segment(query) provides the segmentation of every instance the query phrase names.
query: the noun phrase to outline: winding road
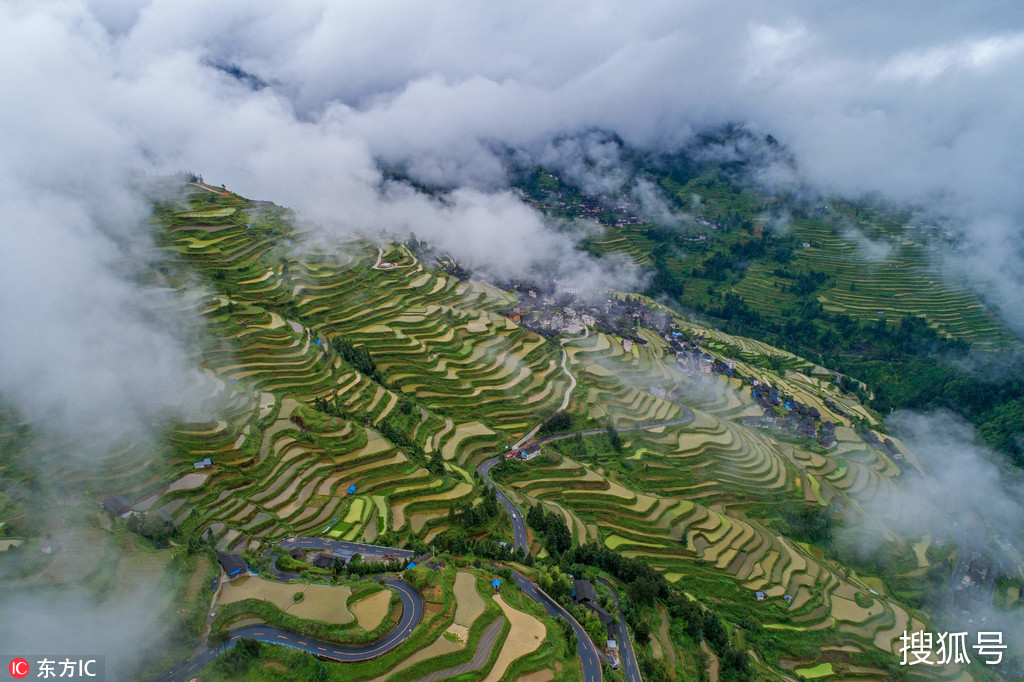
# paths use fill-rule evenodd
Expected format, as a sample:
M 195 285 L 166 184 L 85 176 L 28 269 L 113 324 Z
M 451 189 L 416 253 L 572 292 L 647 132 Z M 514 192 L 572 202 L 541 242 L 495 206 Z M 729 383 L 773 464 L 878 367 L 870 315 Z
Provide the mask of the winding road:
M 528 536 L 522 512 L 490 477 L 490 471 L 502 458 L 498 455 L 484 461 L 478 466 L 477 471 L 487 486 L 495 488 L 497 499 L 509 515 L 512 522 L 513 532 L 514 548 L 522 548 L 528 552 Z M 694 418 L 693 412 L 687 408 L 681 407 L 684 413 L 683 417 L 661 422 L 640 424 L 616 429 L 620 432 L 624 432 L 657 428 L 690 423 Z M 557 440 L 573 437 L 579 434 L 583 436 L 596 435 L 607 432 L 605 428 L 589 429 L 589 430 L 565 432 L 548 435 L 529 443 L 541 445 Z M 512 447 L 514 450 L 523 446 L 524 441 L 537 431 L 538 427 Z
M 318 537 L 297 537 L 284 540 L 277 544 L 285 549 L 299 548 L 306 549 L 313 549 L 323 551 L 340 552 L 344 554 L 359 554 L 364 557 L 390 555 L 395 557 L 399 560 L 410 559 L 414 556 L 414 551 L 382 546 L 329 539 Z
M 406 582 L 393 579 L 384 579 L 382 583 L 396 591 L 401 598 L 403 609 L 401 620 L 389 633 L 375 643 L 356 646 L 345 646 L 324 642 L 266 625 L 251 625 L 232 630 L 228 642 L 221 645 L 208 647 L 178 670 L 162 679 L 166 682 L 186 682 L 194 677 L 195 673 L 236 643 L 238 639 L 245 638 L 255 639 L 264 642 L 298 649 L 314 655 L 342 662 L 365 661 L 385 654 L 404 642 L 422 618 L 424 607 L 422 598 L 418 591 Z
M 615 625 L 615 636 L 620 648 L 620 656 L 622 669 L 624 670 L 627 682 L 642 682 L 640 671 L 624 617 L 616 590 L 612 584 L 606 580 L 598 579 L 602 584 L 609 588 L 611 595 L 616 607 L 618 621 Z
M 365 661 L 387 653 L 402 643 L 420 622 L 424 608 L 422 596 L 410 584 L 394 579 L 383 579 L 382 583 L 398 592 L 403 605 L 402 618 L 395 628 L 376 643 L 358 646 L 343 646 L 324 642 L 266 625 L 245 626 L 231 631 L 229 640 L 223 644 L 206 648 L 177 670 L 162 678 L 163 682 L 184 682 L 243 637 L 306 651 L 313 655 L 343 662 Z M 514 582 L 530 597 L 542 606 L 549 615 L 567 620 L 577 637 L 577 651 L 583 673 L 583 682 L 600 682 L 602 678 L 602 665 L 600 653 L 583 628 L 571 614 L 524 575 L 513 570 Z M 299 548 L 375 556 L 391 555 L 401 560 L 412 558 L 414 553 L 408 550 L 314 537 L 297 537 L 284 540 L 279 545 L 286 549 Z M 509 515 L 513 528 L 514 547 L 528 551 L 528 536 L 522 512 L 490 477 L 490 470 L 501 460 L 499 455 L 480 463 L 477 470 L 486 485 L 495 489 L 497 499 Z M 616 626 L 616 634 L 628 682 L 643 682 L 614 587 L 612 593 L 618 610 L 619 622 Z M 620 432 L 649 429 L 689 423 L 694 417 L 692 411 L 683 407 L 683 417 L 663 422 L 640 424 L 618 429 Z M 597 435 L 606 431 L 602 428 L 551 434 L 531 442 L 543 444 L 577 435 Z M 566 358 L 563 354 L 563 369 L 571 381 L 561 409 L 566 409 L 576 381 L 565 365 Z M 519 448 L 529 441 L 539 429 L 540 424 L 512 447 Z M 272 573 L 284 581 L 294 575 L 278 571 L 274 565 Z
M 388 555 L 392 556 L 399 560 L 410 559 L 415 555 L 412 551 L 394 548 L 316 537 L 291 537 L 279 542 L 279 546 L 287 550 L 295 548 L 320 550 L 347 555 L 360 554 L 363 558 L 370 557 L 374 559 Z M 282 571 L 277 568 L 275 556 L 271 560 L 269 571 L 276 579 L 284 581 L 301 579 L 301 574 Z M 269 556 L 272 550 L 267 550 L 263 556 Z
M 513 571 L 516 584 L 532 598 L 543 606 L 550 615 L 561 617 L 568 621 L 577 635 L 578 641 L 577 649 L 583 671 L 584 682 L 601 680 L 601 659 L 596 647 L 580 624 L 561 606 L 523 575 Z M 495 489 L 497 499 L 509 515 L 512 524 L 514 547 L 529 552 L 528 536 L 523 513 L 490 477 L 490 471 L 502 459 L 499 455 L 483 461 L 476 469 L 486 485 Z M 628 682 L 641 682 L 642 678 L 622 612 L 619 608 L 619 623 L 616 627 L 616 638 L 620 645 L 622 663 Z M 690 423 L 694 418 L 693 411 L 681 406 L 684 413 L 682 417 L 662 422 L 639 424 L 619 429 L 619 432 L 650 429 Z M 562 439 L 573 437 L 578 433 L 585 436 L 603 434 L 607 429 L 593 429 L 552 434 L 533 441 L 532 444 L 543 444 Z M 539 425 L 512 447 L 521 448 L 539 430 Z M 613 597 L 618 608 L 618 596 L 612 587 Z M 563 409 L 569 399 L 567 394 Z
M 582 626 L 559 604 L 525 576 L 517 571 L 512 570 L 514 581 L 520 589 L 543 607 L 549 615 L 562 618 L 569 623 L 577 637 L 577 652 L 581 665 L 583 676 L 583 682 L 600 682 L 602 678 L 602 666 L 601 657 L 596 647 Z
M 522 548 L 524 552 L 528 552 L 529 543 L 526 527 L 522 512 L 494 482 L 490 477 L 490 471 L 500 460 L 500 456 L 495 456 L 480 464 L 477 470 L 484 482 L 489 487 L 494 488 L 498 502 L 504 507 L 512 522 L 514 547 L 516 549 Z

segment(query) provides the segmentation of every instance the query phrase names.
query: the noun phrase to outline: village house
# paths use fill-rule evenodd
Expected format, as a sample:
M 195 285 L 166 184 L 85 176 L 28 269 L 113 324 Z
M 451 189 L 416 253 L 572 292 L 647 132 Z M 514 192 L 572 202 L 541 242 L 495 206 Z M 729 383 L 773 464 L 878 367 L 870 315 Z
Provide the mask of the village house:
M 575 579 L 574 584 L 573 600 L 575 604 L 581 605 L 595 612 L 602 624 L 609 630 L 613 626 L 614 619 L 610 613 L 600 606 L 598 596 L 595 588 L 592 582 L 588 580 Z
M 122 518 L 132 513 L 132 509 L 130 504 L 123 496 L 115 494 L 111 494 L 102 502 L 102 507 L 113 514 Z
M 224 552 L 217 552 L 217 558 L 225 574 L 226 574 L 230 580 L 247 572 L 248 568 L 243 558 L 237 554 L 231 554 Z
M 328 570 L 333 569 L 335 561 L 341 561 L 342 565 L 346 564 L 345 560 L 332 554 L 326 553 L 316 553 L 309 562 L 314 567 Z

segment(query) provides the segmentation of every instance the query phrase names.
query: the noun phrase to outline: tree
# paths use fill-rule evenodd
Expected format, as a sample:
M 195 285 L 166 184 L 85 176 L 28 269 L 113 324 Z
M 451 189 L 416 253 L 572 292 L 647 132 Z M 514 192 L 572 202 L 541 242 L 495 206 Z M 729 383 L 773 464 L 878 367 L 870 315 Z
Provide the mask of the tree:
M 728 636 L 723 623 L 718 614 L 710 610 L 703 612 L 702 621 L 702 630 L 704 637 L 715 650 L 719 652 L 723 652 L 728 644 Z
M 623 445 L 621 437 L 610 421 L 606 424 L 606 431 L 611 445 L 616 452 L 621 452 L 623 448 Z
M 326 682 L 329 678 L 329 672 L 325 664 L 322 660 L 314 658 L 309 678 L 309 682 Z

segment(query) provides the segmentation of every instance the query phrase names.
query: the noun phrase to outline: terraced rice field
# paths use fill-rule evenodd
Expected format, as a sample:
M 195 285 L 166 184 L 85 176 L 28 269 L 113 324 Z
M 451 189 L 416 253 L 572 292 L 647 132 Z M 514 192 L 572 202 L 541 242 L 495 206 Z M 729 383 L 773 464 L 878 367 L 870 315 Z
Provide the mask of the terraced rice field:
M 858 652 L 878 648 L 892 652 L 903 624 L 917 621 L 904 607 L 880 595 L 863 607 L 857 602 L 873 588 L 866 582 L 845 574 L 806 546 L 790 541 L 744 512 L 754 504 L 772 504 L 795 498 L 858 510 L 867 499 L 888 503 L 898 499 L 898 468 L 880 451 L 867 445 L 846 425 L 836 428 L 838 444 L 825 454 L 820 448 L 781 440 L 770 431 L 744 426 L 743 420 L 761 413 L 738 381 L 717 378 L 714 385 L 704 390 L 674 364 L 657 337 L 628 355 L 614 339 L 596 334 L 566 343 L 570 368 L 581 382 L 572 408 L 591 416 L 611 416 L 620 427 L 675 418 L 680 412 L 680 402 L 655 398 L 651 386 L 678 393 L 693 412 L 692 423 L 621 433 L 629 451 L 600 455 L 600 465 L 562 458 L 553 465 L 534 465 L 526 472 L 501 481 L 527 504 L 539 503 L 561 514 L 578 544 L 594 538 L 625 556 L 642 558 L 673 580 L 729 575 L 753 598 L 753 591 L 763 590 L 783 618 L 775 624 L 766 615 L 767 627 L 835 632 L 837 637 L 856 639 Z M 864 409 L 834 388 L 830 371 L 761 343 L 695 327 L 690 332 L 705 337 L 707 350 L 717 357 L 721 349 L 750 358 L 748 363 L 738 362 L 736 367 L 788 392 L 841 425 L 849 422 L 823 407 L 826 398 L 842 405 L 849 414 Z M 769 356 L 779 357 L 789 369 L 785 374 L 760 368 L 755 362 Z
M 255 205 L 237 196 L 202 195 L 201 210 L 179 210 L 164 218 L 168 227 L 160 245 L 177 260 L 210 276 L 217 284 L 217 294 L 192 297 L 182 303 L 207 319 L 212 334 L 224 340 L 203 351 L 204 375 L 196 386 L 203 403 L 217 406 L 220 418 L 211 423 L 181 424 L 171 435 L 172 444 L 189 453 L 172 463 L 173 485 L 150 476 L 147 504 L 170 511 L 185 528 L 213 531 L 225 549 L 236 549 L 253 538 L 271 540 L 295 533 L 325 533 L 347 540 L 374 540 L 381 532 L 406 529 L 426 535 L 451 503 L 475 497 L 473 484 L 431 474 L 407 452 L 382 438 L 374 427 L 386 421 L 428 454 L 439 452 L 455 471 L 470 469 L 503 441 L 522 435 L 563 398 L 568 386 L 557 349 L 494 312 L 514 300 L 506 292 L 478 282 L 463 282 L 426 268 L 403 248 L 401 268 L 375 269 L 377 246 L 353 240 L 342 255 L 290 254 L 283 243 L 303 238 L 279 208 Z M 387 386 L 349 367 L 331 347 L 335 338 L 369 351 Z M 327 400 L 343 414 L 334 418 L 308 409 L 316 399 Z M 208 456 L 215 462 L 211 470 L 193 473 L 191 462 Z M 403 406 L 403 396 L 414 397 L 419 404 L 411 414 Z M 346 494 L 350 485 L 358 487 L 356 496 Z
M 180 264 L 209 276 L 213 292 L 175 300 L 173 305 L 203 314 L 216 341 L 204 349 L 194 389 L 197 405 L 219 415 L 208 421 L 177 424 L 169 435 L 168 470 L 155 468 L 136 443 L 126 443 L 91 473 L 68 467 L 53 474 L 64 482 L 102 491 L 137 491 L 151 509 L 166 509 L 188 531 L 210 532 L 221 548 L 239 550 L 253 541 L 305 534 L 371 541 L 386 532 L 433 537 L 451 505 L 479 498 L 472 470 L 478 462 L 533 428 L 547 412 L 561 405 L 569 385 L 559 348 L 495 313 L 511 303 L 512 295 L 482 283 L 458 281 L 403 255 L 401 268 L 376 269 L 378 246 L 354 241 L 340 254 L 291 255 L 285 241 L 303 238 L 277 211 L 218 194 L 209 205 L 167 216 L 161 246 Z M 561 514 L 577 543 L 596 540 L 628 557 L 641 557 L 673 581 L 729 580 L 741 598 L 762 589 L 769 596 L 763 621 L 770 630 L 827 632 L 845 647 L 892 650 L 903 630 L 921 623 L 921 615 L 884 596 L 868 597 L 869 583 L 845 574 L 810 548 L 783 538 L 750 509 L 796 499 L 860 514 L 865 501 L 888 502 L 899 498 L 899 469 L 884 454 L 860 440 L 843 417 L 825 408 L 825 399 L 873 424 L 874 416 L 832 385 L 830 370 L 757 341 L 730 335 L 676 318 L 680 328 L 717 359 L 735 358 L 737 369 L 791 393 L 836 423 L 837 445 L 827 451 L 742 424 L 758 412 L 747 389 L 736 380 L 717 377 L 707 386 L 676 363 L 663 338 L 645 331 L 646 344 L 624 352 L 620 339 L 597 332 L 563 343 L 567 369 L 577 380 L 568 411 L 622 428 L 694 416 L 689 424 L 623 432 L 624 453 L 580 461 L 565 457 L 500 482 L 515 498 Z M 279 586 L 288 591 L 238 581 L 224 586 L 224 602 L 259 595 L 302 617 L 353 619 L 339 593 L 319 585 L 298 605 L 291 601 L 296 586 Z M 451 626 L 468 630 L 481 617 L 488 600 L 478 595 L 471 572 L 455 577 L 457 608 Z M 965 334 L 982 326 L 962 305 L 936 294 L 934 308 L 948 306 L 959 318 L 934 318 L 948 333 Z M 331 344 L 341 339 L 370 353 L 382 382 L 349 366 Z M 443 461 L 444 473 L 429 473 L 425 458 L 381 435 L 394 432 Z M 439 634 L 437 638 L 408 661 L 409 665 L 462 648 Z M 351 606 L 363 619 L 378 617 L 388 592 Z M 514 632 L 538 632 L 520 617 L 499 603 Z M 99 562 L 85 551 L 74 575 L 88 573 Z M 502 649 L 503 666 L 526 652 Z M 214 466 L 197 472 L 192 463 L 208 456 Z M 763 370 L 769 359 L 787 372 Z M 836 299 L 853 311 L 856 301 Z
M 791 266 L 797 270 L 810 269 L 825 273 L 831 282 L 818 291 L 818 299 L 827 311 L 844 313 L 862 321 L 887 320 L 923 315 L 931 326 L 943 334 L 977 344 L 978 348 L 1019 347 L 1019 343 L 983 302 L 966 286 L 963 274 L 954 270 L 949 261 L 933 262 L 925 248 L 907 238 L 894 225 L 880 231 L 874 224 L 861 226 L 877 239 L 882 258 L 869 256 L 860 240 L 823 219 L 800 219 L 792 222 L 790 228 L 800 241 L 811 246 L 795 251 Z M 793 282 L 776 276 L 777 262 L 754 262 L 732 288 L 750 306 L 761 313 L 778 318 L 797 303 L 797 296 L 785 290 Z M 596 252 L 620 254 L 640 265 L 647 265 L 658 244 L 647 237 L 648 225 L 604 226 L 604 237 L 592 241 Z M 752 217 L 756 215 L 763 200 L 719 183 L 697 180 L 692 188 L 676 188 L 686 200 L 694 192 L 704 198 L 703 214 L 714 222 L 721 219 L 716 207 L 726 206 Z M 691 292 L 716 283 L 695 276 L 685 261 L 669 258 L 667 267 L 684 281 Z
M 1017 343 L 1003 325 L 963 283 L 962 278 L 948 267 L 929 262 L 924 249 L 908 241 L 889 240 L 891 254 L 882 260 L 870 260 L 859 251 L 856 243 L 819 221 L 796 221 L 793 229 L 812 246 L 797 253 L 796 262 L 803 262 L 835 279 L 836 285 L 821 290 L 818 299 L 828 311 L 845 313 L 855 318 L 868 321 L 880 319 L 894 320 L 911 315 L 924 315 L 930 325 L 947 335 L 993 347 L 1013 346 Z M 745 278 L 734 288 L 753 308 L 778 315 L 786 295 L 779 293 L 784 282 L 773 276 L 766 265 L 749 268 Z

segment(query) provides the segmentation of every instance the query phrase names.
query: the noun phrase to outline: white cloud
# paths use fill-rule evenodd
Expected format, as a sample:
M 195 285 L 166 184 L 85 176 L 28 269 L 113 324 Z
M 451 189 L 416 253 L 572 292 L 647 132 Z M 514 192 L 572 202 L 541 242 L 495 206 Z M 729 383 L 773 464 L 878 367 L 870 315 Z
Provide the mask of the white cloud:
M 963 261 L 974 277 L 1002 297 L 1004 317 L 1024 331 L 1024 258 L 1020 246 L 1024 161 L 1021 16 L 1015 5 L 1003 3 L 866 2 L 853 4 L 666 1 L 638 4 L 614 0 L 585 6 L 527 0 L 513 6 L 452 0 L 360 3 L 166 0 L 18 0 L 0 4 L 0 378 L 0 391 L 36 418 L 60 409 L 73 426 L 112 416 L 141 424 L 174 408 L 193 376 L 190 322 L 152 318 L 152 300 L 132 279 L 152 250 L 145 219 L 146 199 L 132 185 L 132 175 L 192 169 L 241 193 L 294 207 L 331 233 L 412 230 L 499 276 L 529 267 L 556 268 L 593 287 L 607 275 L 572 247 L 573 237 L 549 228 L 505 190 L 504 168 L 491 150 L 500 145 L 543 150 L 554 137 L 597 128 L 611 129 L 630 144 L 655 148 L 680 143 L 705 126 L 738 120 L 772 133 L 794 153 L 802 180 L 834 193 L 876 192 L 957 215 L 977 247 Z M 379 162 L 404 167 L 419 180 L 456 188 L 446 206 L 383 180 Z M 585 177 L 603 186 L 621 185 L 612 156 Z M 269 84 L 257 92 L 211 65 L 238 66 Z

